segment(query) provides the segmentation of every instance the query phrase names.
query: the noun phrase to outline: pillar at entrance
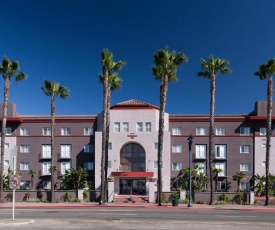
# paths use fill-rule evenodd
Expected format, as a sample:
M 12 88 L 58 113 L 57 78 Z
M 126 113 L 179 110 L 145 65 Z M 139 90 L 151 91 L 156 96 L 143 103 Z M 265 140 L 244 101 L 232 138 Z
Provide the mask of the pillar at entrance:
M 108 180 L 108 201 L 109 203 L 113 202 L 114 196 L 115 195 L 114 190 L 114 180 Z

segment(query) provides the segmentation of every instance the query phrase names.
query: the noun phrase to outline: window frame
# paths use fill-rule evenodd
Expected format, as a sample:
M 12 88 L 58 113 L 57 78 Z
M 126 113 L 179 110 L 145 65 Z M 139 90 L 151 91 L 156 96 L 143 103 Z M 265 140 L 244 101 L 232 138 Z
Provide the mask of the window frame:
M 226 176 L 226 162 L 216 162 L 215 164 L 215 168 L 221 169 L 224 170 L 220 173 L 218 173 L 218 177 L 219 175 L 221 177 Z M 219 167 L 222 166 L 223 165 L 223 167 Z
M 182 170 L 182 162 L 173 162 L 172 165 L 172 171 L 178 171 Z M 174 167 L 176 163 L 177 167 L 176 168 Z
M 50 136 L 51 134 L 51 127 L 43 127 L 42 130 L 42 135 L 45 136 Z
M 243 172 L 249 172 L 251 168 L 250 163 L 240 163 L 240 171 Z
M 92 161 L 88 162 L 84 162 L 84 167 L 87 171 L 91 171 L 94 170 L 94 162 L 90 162 Z M 90 166 L 92 167 L 89 167 Z
M 30 170 L 30 163 L 28 162 L 20 162 L 20 170 L 24 171 L 29 170 Z
M 116 133 L 120 133 L 121 131 L 120 122 L 114 122 L 114 132 Z
M 128 133 L 129 131 L 129 122 L 123 122 L 122 125 L 122 130 L 124 133 Z
M 244 135 L 245 136 L 250 135 L 250 127 L 240 127 L 240 135 Z
M 215 158 L 218 159 L 226 159 L 227 157 L 227 145 L 223 144 L 219 144 L 215 145 Z M 220 149 L 218 154 L 218 147 L 224 147 L 224 151 L 223 154 L 224 156 L 218 156 L 219 153 L 221 155 L 221 151 Z
M 21 127 L 20 130 L 20 136 L 29 136 L 30 134 L 30 128 L 28 127 Z
M 176 145 L 172 145 L 172 153 L 182 153 L 182 145 L 180 144 L 174 144 Z
M 72 145 L 70 144 L 61 144 L 60 146 L 61 158 L 67 158 L 67 157 L 71 158 L 72 154 Z
M 136 122 L 136 132 L 139 133 L 143 132 L 143 122 Z
M 206 144 L 196 144 L 195 147 L 195 154 L 196 158 L 198 158 L 205 159 L 206 157 L 207 148 Z M 201 156 L 201 150 L 200 148 L 198 152 L 197 149 L 198 151 L 197 147 L 203 147 L 204 149 L 203 156 Z
M 94 151 L 94 145 L 88 144 L 86 145 L 84 145 L 83 149 L 84 153 L 93 153 Z
M 94 132 L 93 127 L 84 127 L 83 131 L 85 136 L 90 136 L 94 134 Z
M 149 133 L 152 132 L 152 123 L 150 122 L 145 122 L 145 132 Z
M 67 136 L 71 135 L 71 128 L 69 127 L 61 127 L 61 136 Z
M 20 145 L 19 151 L 21 152 L 19 153 L 29 153 L 30 151 L 30 145 L 26 144 L 22 144 L 24 145 Z
M 219 127 L 215 128 L 215 135 L 226 135 L 226 128 L 224 127 Z
M 182 127 L 172 127 L 172 135 L 182 135 L 183 131 Z
M 260 136 L 266 136 L 267 132 L 267 131 L 266 127 L 260 127 Z M 264 132 L 262 131 L 264 128 Z
M 240 145 L 240 153 L 245 154 L 251 153 L 250 152 L 250 145 Z M 245 149 L 248 148 L 248 151 Z
M 196 135 L 206 135 L 206 128 L 204 127 L 196 127 Z M 202 132 L 202 130 L 203 130 L 203 131 Z

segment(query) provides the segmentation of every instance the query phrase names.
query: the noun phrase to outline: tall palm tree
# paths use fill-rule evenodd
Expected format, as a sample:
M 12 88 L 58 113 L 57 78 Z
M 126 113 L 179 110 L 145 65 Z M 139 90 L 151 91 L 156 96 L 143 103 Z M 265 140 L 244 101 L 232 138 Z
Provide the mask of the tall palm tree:
M 29 171 L 29 175 L 31 175 L 31 188 L 33 191 L 34 187 L 33 188 L 34 180 L 33 182 L 34 179 L 34 175 L 38 174 L 37 173 L 37 171 L 32 169 L 30 170 Z
M 246 174 L 242 172 L 236 172 L 236 174 L 232 177 L 234 181 L 237 181 L 237 187 L 238 187 L 237 191 L 239 192 L 240 188 L 240 184 L 241 180 L 246 179 Z
M 214 147 L 213 143 L 214 131 L 214 120 L 215 98 L 215 87 L 216 77 L 218 73 L 225 74 L 233 71 L 229 68 L 226 66 L 230 63 L 226 60 L 223 60 L 218 58 L 216 59 L 215 60 L 211 54 L 208 61 L 201 59 L 201 67 L 203 71 L 202 72 L 198 72 L 198 76 L 210 79 L 210 117 L 209 138 L 209 170 L 210 190 L 211 190 L 210 195 L 210 200 L 209 204 L 212 205 L 213 203 L 213 198 L 214 194 L 213 190 L 213 186 L 212 161 L 213 161 L 212 157 L 214 154 Z
M 222 169 L 218 168 L 214 168 L 213 171 L 215 174 L 215 190 L 217 193 L 218 189 L 218 179 L 219 173 L 222 173 L 224 171 Z
M 65 99 L 70 96 L 69 95 L 69 88 L 62 86 L 58 83 L 53 81 L 52 82 L 48 80 L 44 80 L 44 86 L 41 86 L 41 88 L 44 92 L 46 96 L 50 96 L 51 98 L 51 166 L 55 165 L 54 164 L 54 145 L 55 127 L 55 97 L 60 97 L 61 99 Z M 51 167 L 51 202 L 54 202 L 55 199 L 54 194 L 54 169 L 55 168 Z
M 267 92 L 267 130 L 266 135 L 267 139 L 266 148 L 266 179 L 266 196 L 265 205 L 268 206 L 269 204 L 269 178 L 268 180 L 269 172 L 270 156 L 271 142 L 272 128 L 271 130 L 272 116 L 272 107 L 273 87 L 273 77 L 275 74 L 275 59 L 269 59 L 266 64 L 261 64 L 259 67 L 258 71 L 255 72 L 254 75 L 258 76 L 261 80 L 268 79 Z
M 120 89 L 122 80 L 118 75 L 118 73 L 126 63 L 121 61 L 115 62 L 113 60 L 113 54 L 106 49 L 104 49 L 101 54 L 102 72 L 99 76 L 100 81 L 103 85 L 103 116 L 102 139 L 102 147 L 101 170 L 101 200 L 98 202 L 102 205 L 104 205 L 107 199 L 107 189 L 104 183 L 107 181 L 108 161 L 108 149 L 109 137 L 110 115 L 111 91 L 112 90 Z
M 11 77 L 15 77 L 15 82 L 23 80 L 27 78 L 27 75 L 23 72 L 19 71 L 20 67 L 18 62 L 16 61 L 11 61 L 6 57 L 2 60 L 2 64 L 0 67 L 0 73 L 3 77 L 4 81 L 4 97 L 3 110 L 2 121 L 1 142 L 1 162 L 0 183 L 0 203 L 4 203 L 3 190 L 4 170 L 4 157 L 5 145 L 6 131 L 6 127 L 8 108 L 8 104 L 10 85 Z
M 158 146 L 158 184 L 157 182 L 158 189 L 157 196 L 158 202 L 158 206 L 162 206 L 162 158 L 163 146 L 164 124 L 164 116 L 167 96 L 168 86 L 169 81 L 173 82 L 177 80 L 177 67 L 180 67 L 184 61 L 186 61 L 189 59 L 182 53 L 177 53 L 174 51 L 169 54 L 167 46 L 162 50 L 158 50 L 154 55 L 154 65 L 152 69 L 153 74 L 156 80 L 161 80 L 160 89 L 160 99 L 159 122 Z

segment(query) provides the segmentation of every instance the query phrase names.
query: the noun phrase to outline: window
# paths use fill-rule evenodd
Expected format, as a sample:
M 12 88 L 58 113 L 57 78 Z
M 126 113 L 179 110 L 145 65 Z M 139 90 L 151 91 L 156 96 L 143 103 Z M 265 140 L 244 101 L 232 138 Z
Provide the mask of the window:
M 182 145 L 172 145 L 172 152 L 175 153 L 181 153 L 182 151 Z
M 240 166 L 240 171 L 249 171 L 250 169 L 250 164 L 248 163 L 241 163 Z
M 225 127 L 218 127 L 217 129 L 216 127 L 215 134 L 218 135 L 225 135 L 226 130 Z
M 71 156 L 71 148 L 72 150 L 71 145 L 61 145 L 61 159 L 62 157 L 65 158 L 70 158 Z
M 108 150 L 112 150 L 112 143 L 110 141 L 108 144 Z
M 108 168 L 112 168 L 112 161 L 108 161 Z
M 11 135 L 12 133 L 12 131 L 10 127 L 6 127 L 6 135 Z
M 61 128 L 61 135 L 70 135 L 70 128 Z
M 84 162 L 84 168 L 87 170 L 93 170 L 93 162 Z
M 216 163 L 215 166 L 215 168 L 220 169 L 223 171 L 219 173 L 218 172 L 218 176 L 225 176 L 226 174 L 226 167 L 225 163 Z
M 266 145 L 268 145 L 266 143 L 262 143 L 262 149 L 266 149 Z
M 85 129 L 84 127 L 84 135 L 93 135 L 93 128 L 86 127 Z
M 154 142 L 153 150 L 154 148 L 154 150 L 158 150 L 158 142 Z
M 20 170 L 29 170 L 29 162 L 21 162 L 20 165 Z
M 266 161 L 262 161 L 262 166 L 265 167 L 266 165 Z
M 20 189 L 27 190 L 25 189 L 30 189 L 30 181 L 21 181 L 20 184 Z
M 93 151 L 93 145 L 84 145 L 84 152 L 87 153 L 92 153 Z
M 196 158 L 206 158 L 206 145 L 197 145 L 195 146 L 196 150 Z
M 42 145 L 42 157 L 45 158 L 51 158 L 51 145 Z
M 196 164 L 198 168 L 198 174 L 202 174 L 200 173 L 205 174 L 206 174 L 206 166 L 205 168 L 206 163 L 204 162 L 200 162 L 196 163 Z
M 182 169 L 182 163 L 172 163 L 172 170 L 174 171 L 178 171 Z
M 180 127 L 176 127 L 178 128 L 172 128 L 172 135 L 182 135 L 182 128 Z
M 69 162 L 62 162 L 61 165 L 61 174 L 65 174 L 67 172 L 65 171 L 71 169 L 71 163 Z
M 120 132 L 120 123 L 119 122 L 115 122 L 114 125 L 114 132 Z
M 43 189 L 51 189 L 51 181 L 43 181 L 42 184 Z
M 139 132 L 143 132 L 143 126 L 142 122 L 137 122 L 136 125 L 136 131 Z
M 9 148 L 9 143 L 5 143 L 5 149 Z
M 250 135 L 250 128 L 248 127 L 241 127 L 240 130 L 240 134 L 243 135 Z
M 226 145 L 215 145 L 215 154 L 216 158 L 226 158 Z
M 27 136 L 29 135 L 29 128 L 20 128 L 20 135 Z
M 151 122 L 147 122 L 145 123 L 146 131 L 147 132 L 151 132 Z
M 266 136 L 266 128 L 260 128 L 260 135 L 262 136 Z
M 199 127 L 197 128 L 196 129 L 196 135 L 206 135 L 206 128 Z
M 4 164 L 5 166 L 9 166 L 9 160 L 4 160 Z
M 123 132 L 129 132 L 129 122 L 123 122 Z
M 42 170 L 44 171 L 42 171 L 43 175 L 51 175 L 50 169 L 51 165 L 51 162 L 43 162 L 42 168 L 43 166 Z
M 158 161 L 154 161 L 154 169 L 157 169 L 158 167 Z M 163 168 L 163 160 L 161 163 L 161 168 Z
M 51 134 L 51 128 L 49 127 L 46 127 L 42 128 L 42 135 L 46 136 L 50 136 Z
M 226 182 L 218 182 L 217 187 L 218 191 L 226 191 Z
M 240 148 L 240 153 L 249 153 L 250 151 L 250 145 L 241 145 Z
M 23 153 L 29 153 L 30 147 L 29 145 L 20 145 L 20 152 Z
M 248 182 L 241 182 L 240 185 L 240 190 L 249 191 L 250 191 L 250 183 Z

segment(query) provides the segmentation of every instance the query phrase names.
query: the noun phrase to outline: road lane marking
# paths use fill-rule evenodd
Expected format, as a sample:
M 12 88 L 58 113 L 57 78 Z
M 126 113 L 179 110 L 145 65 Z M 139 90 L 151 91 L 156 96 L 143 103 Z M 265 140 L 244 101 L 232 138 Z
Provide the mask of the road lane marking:
M 257 218 L 257 216 L 235 216 L 221 215 L 214 215 L 217 217 L 222 217 L 235 218 Z
M 103 214 L 108 215 L 112 214 L 112 215 L 116 214 L 114 215 L 139 215 L 137 214 L 131 214 L 117 213 L 94 213 L 97 215 L 102 215 Z

